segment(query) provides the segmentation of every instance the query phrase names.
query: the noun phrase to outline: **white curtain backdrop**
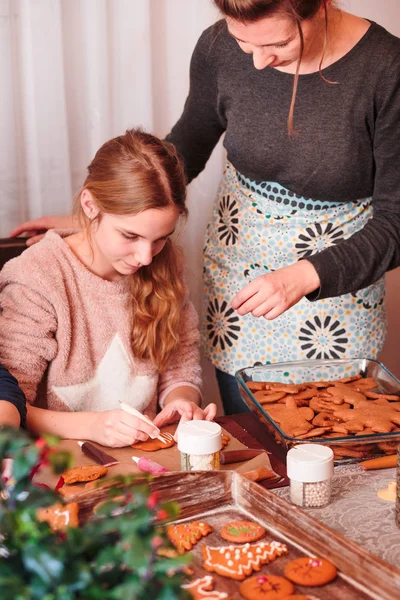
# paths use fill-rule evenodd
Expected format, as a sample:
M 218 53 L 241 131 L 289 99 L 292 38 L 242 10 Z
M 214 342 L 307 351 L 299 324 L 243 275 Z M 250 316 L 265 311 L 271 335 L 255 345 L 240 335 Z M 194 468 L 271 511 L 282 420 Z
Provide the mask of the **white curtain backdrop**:
M 219 17 L 210 0 L 0 0 L 0 238 L 21 221 L 47 214 L 67 214 L 70 210 L 72 197 L 82 184 L 87 164 L 104 141 L 123 132 L 129 127 L 140 126 L 162 137 L 168 132 L 181 113 L 189 85 L 189 64 L 192 51 L 201 32 Z M 223 167 L 223 152 L 220 144 L 202 175 L 189 188 L 190 217 L 180 240 L 185 248 L 191 294 L 197 309 L 201 309 L 202 248 L 204 232 Z M 212 369 L 204 363 L 205 396 L 208 402 L 218 396 Z
M 201 31 L 217 19 L 218 15 L 210 0 L 0 0 L 0 238 L 21 221 L 47 214 L 65 214 L 70 211 L 72 197 L 83 181 L 85 170 L 94 153 L 104 141 L 123 132 L 126 128 L 139 125 L 163 137 L 180 115 L 187 92 L 190 56 Z M 201 254 L 204 232 L 223 167 L 224 155 L 219 144 L 204 172 L 189 187 L 189 220 L 181 239 L 187 258 L 192 299 L 199 311 L 201 307 Z M 341 0 L 343 8 L 377 21 L 395 34 L 400 35 L 399 0 Z M 217 396 L 212 370 L 205 364 L 205 396 L 209 402 Z M 399 312 L 393 310 L 391 316 L 391 340 L 398 342 L 400 330 Z M 388 362 L 400 373 L 399 359 L 394 363 L 392 350 Z M 399 287 L 397 271 L 391 285 Z M 389 308 L 395 297 L 393 290 L 389 295 Z

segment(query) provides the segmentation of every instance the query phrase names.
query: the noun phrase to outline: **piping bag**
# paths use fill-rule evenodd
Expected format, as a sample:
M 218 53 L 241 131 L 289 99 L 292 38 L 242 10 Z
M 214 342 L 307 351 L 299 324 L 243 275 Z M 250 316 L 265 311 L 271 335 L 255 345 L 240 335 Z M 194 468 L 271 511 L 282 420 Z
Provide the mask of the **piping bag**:
M 132 456 L 132 460 L 137 463 L 138 468 L 143 472 L 153 474 L 157 474 L 169 472 L 169 470 L 148 458 L 146 457 L 140 457 Z
M 80 446 L 83 453 L 97 463 L 106 467 L 110 467 L 121 462 L 112 456 L 106 453 L 89 442 L 78 441 L 78 445 Z

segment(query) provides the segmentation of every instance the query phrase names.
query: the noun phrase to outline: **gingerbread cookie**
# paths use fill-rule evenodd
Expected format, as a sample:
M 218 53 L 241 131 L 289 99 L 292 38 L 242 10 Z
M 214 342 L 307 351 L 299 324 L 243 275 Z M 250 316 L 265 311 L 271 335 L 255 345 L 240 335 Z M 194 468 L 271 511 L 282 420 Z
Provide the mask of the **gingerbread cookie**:
M 254 571 L 259 571 L 262 565 L 272 562 L 276 558 L 288 553 L 287 546 L 275 541 L 269 543 L 262 542 L 252 545 L 248 543 L 243 546 L 234 546 L 216 547 L 202 546 L 203 566 L 207 571 L 216 573 L 223 576 L 242 581 Z
M 175 440 L 172 434 L 165 433 L 161 435 L 165 441 L 165 443 L 158 439 L 157 438 L 153 439 L 149 439 L 145 441 L 139 442 L 132 445 L 132 448 L 137 449 L 148 452 L 151 452 L 163 449 L 169 448 L 175 445 Z
M 212 527 L 206 523 L 202 522 L 194 522 L 190 523 L 186 523 L 167 526 L 167 533 L 168 537 L 177 550 L 179 554 L 183 554 L 185 551 L 189 551 L 202 537 L 207 535 L 213 531 Z
M 280 600 L 285 598 L 294 591 L 294 587 L 292 583 L 283 577 L 272 575 L 258 575 L 245 580 L 240 586 L 240 593 L 246 600 Z
M 284 392 L 278 392 L 270 390 L 261 390 L 254 393 L 254 396 L 260 404 L 270 403 L 274 403 L 286 397 L 287 394 Z
M 267 479 L 273 479 L 276 477 L 276 473 L 269 469 L 264 466 L 259 467 L 259 468 L 243 473 L 243 476 L 252 481 L 257 482 L 263 481 Z
M 69 485 L 74 483 L 81 482 L 86 482 L 95 480 L 107 474 L 107 468 L 103 466 L 97 465 L 89 465 L 85 466 L 75 467 L 62 472 L 62 476 L 65 484 Z
M 214 580 L 212 576 L 207 575 L 187 584 L 182 584 L 182 588 L 187 590 L 192 596 L 193 600 L 200 600 L 204 599 L 209 600 L 231 600 L 230 596 L 225 592 L 219 592 L 214 589 Z
M 53 531 L 62 531 L 69 527 L 79 527 L 79 521 L 78 517 L 79 509 L 79 505 L 76 503 L 71 503 L 63 506 L 60 502 L 44 508 L 37 509 L 36 514 L 37 520 L 41 522 L 47 522 Z
M 308 407 L 298 407 L 295 400 L 289 396 L 285 405 L 267 405 L 265 408 L 273 420 L 277 422 L 284 433 L 293 437 L 304 434 L 313 429 L 313 425 L 309 422 L 314 418 L 314 411 Z
M 224 449 L 228 444 L 231 438 L 226 434 L 222 433 L 222 438 L 221 436 L 222 442 L 222 449 Z
M 246 521 L 237 521 L 226 524 L 221 530 L 220 534 L 222 538 L 228 541 L 238 543 L 255 542 L 262 538 L 265 534 L 265 528 L 257 523 Z
M 291 581 L 300 585 L 314 587 L 324 585 L 335 579 L 337 572 L 336 567 L 328 560 L 321 558 L 303 557 L 290 562 L 285 566 L 284 575 Z
M 399 403 L 391 403 L 384 399 L 372 400 L 365 400 L 361 402 L 358 401 L 353 409 L 341 410 L 336 410 L 333 415 L 345 422 L 344 426 L 348 432 L 361 431 L 366 428 L 370 428 L 375 432 L 383 433 L 392 431 L 395 425 L 400 425 L 400 406 L 395 406 Z
M 320 600 L 314 596 L 308 595 L 298 594 L 294 594 L 284 598 L 284 600 Z

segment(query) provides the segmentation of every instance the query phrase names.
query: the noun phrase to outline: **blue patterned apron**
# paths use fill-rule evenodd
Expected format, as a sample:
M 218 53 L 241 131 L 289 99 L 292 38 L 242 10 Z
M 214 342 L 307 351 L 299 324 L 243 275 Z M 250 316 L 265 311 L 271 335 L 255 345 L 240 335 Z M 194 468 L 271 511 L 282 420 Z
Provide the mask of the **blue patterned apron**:
M 311 302 L 304 298 L 281 316 L 271 321 L 249 315 L 239 316 L 228 304 L 240 289 L 259 275 L 271 272 L 338 243 L 360 230 L 372 215 L 371 199 L 345 203 L 326 202 L 302 197 L 276 183 L 251 181 L 239 173 L 228 163 L 220 187 L 212 219 L 207 228 L 204 257 L 204 299 L 202 333 L 203 345 L 206 355 L 218 369 L 233 375 L 240 368 L 250 366 L 257 362 L 270 363 L 293 360 L 365 357 L 376 358 L 383 346 L 386 334 L 385 287 L 384 278 L 362 290 L 338 297 Z

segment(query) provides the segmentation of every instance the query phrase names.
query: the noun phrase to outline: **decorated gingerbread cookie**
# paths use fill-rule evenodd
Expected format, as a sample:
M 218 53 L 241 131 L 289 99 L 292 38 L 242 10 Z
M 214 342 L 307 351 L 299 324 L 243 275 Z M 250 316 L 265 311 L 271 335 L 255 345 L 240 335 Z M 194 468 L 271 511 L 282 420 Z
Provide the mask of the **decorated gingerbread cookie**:
M 284 569 L 284 575 L 293 582 L 300 585 L 314 587 L 325 585 L 334 579 L 337 574 L 337 569 L 332 563 L 325 559 L 321 558 L 302 557 L 289 562 Z
M 245 580 L 240 586 L 240 593 L 246 600 L 282 600 L 294 591 L 294 587 L 292 583 L 283 577 L 272 575 L 258 575 Z
M 220 534 L 222 538 L 228 541 L 238 543 L 255 542 L 262 538 L 265 534 L 265 528 L 258 524 L 248 521 L 237 521 L 226 524 L 221 530 Z
M 206 523 L 202 522 L 194 522 L 190 523 L 186 523 L 167 526 L 167 534 L 170 540 L 180 554 L 190 550 L 202 537 L 207 535 L 213 531 L 212 527 Z
M 107 468 L 103 466 L 97 465 L 88 465 L 86 466 L 74 467 L 63 472 L 62 475 L 65 484 L 69 485 L 75 483 L 92 481 L 102 477 L 107 474 Z
M 214 585 L 215 585 L 213 577 L 209 575 L 205 576 L 187 584 L 183 584 L 181 587 L 189 592 L 192 596 L 194 600 L 231 600 L 230 596 L 225 592 L 221 592 L 214 590 Z
M 137 449 L 148 452 L 151 452 L 163 449 L 169 448 L 175 445 L 175 440 L 172 434 L 167 433 L 162 434 L 164 442 L 157 438 L 153 439 L 149 439 L 145 441 L 136 443 L 132 445 L 132 448 Z
M 36 514 L 37 520 L 41 522 L 47 522 L 53 531 L 60 531 L 64 530 L 68 527 L 79 527 L 79 521 L 78 517 L 79 509 L 79 505 L 76 503 L 71 503 L 63 506 L 60 502 L 55 504 L 44 508 L 37 509 Z
M 241 581 L 253 573 L 253 571 L 259 571 L 262 565 L 267 564 L 278 557 L 288 553 L 287 546 L 278 542 L 274 541 L 270 543 L 261 542 L 251 545 L 248 543 L 243 546 L 234 546 L 216 547 L 202 546 L 203 562 L 203 566 L 207 571 L 216 573 L 220 575 Z

